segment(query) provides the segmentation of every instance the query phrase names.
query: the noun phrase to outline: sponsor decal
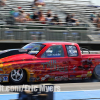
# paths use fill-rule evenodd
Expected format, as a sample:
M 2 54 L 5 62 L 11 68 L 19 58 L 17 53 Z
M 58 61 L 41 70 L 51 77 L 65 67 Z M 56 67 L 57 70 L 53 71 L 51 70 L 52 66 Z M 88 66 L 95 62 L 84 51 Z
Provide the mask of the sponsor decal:
M 75 77 L 80 78 L 82 77 L 82 75 L 78 75 Z
M 32 77 L 28 80 L 31 82 L 38 81 L 41 79 L 37 77 L 38 78 Z
M 56 78 L 55 76 L 55 81 L 61 81 L 63 77 L 64 76 L 57 76 Z
M 65 66 L 65 71 L 63 72 L 68 73 L 68 66 Z
M 68 77 L 73 77 L 71 78 L 75 77 L 75 75 L 71 75 Z
M 73 79 L 70 78 L 69 80 L 81 80 L 83 78 L 71 78 Z
M 74 80 L 76 78 L 69 78 L 69 80 Z
M 3 82 L 8 82 L 8 77 L 6 76 L 4 77 L 3 78 Z
M 78 78 L 69 78 L 69 80 L 82 80 L 82 77 Z
M 59 76 L 55 77 L 55 81 L 57 81 L 66 80 L 64 81 L 68 80 L 68 75 L 64 75 L 66 76 Z
M 87 77 L 91 77 L 92 75 L 92 71 L 88 71 L 87 73 Z
M 74 75 L 70 75 L 69 78 L 69 80 L 71 80 L 75 79 L 76 76 Z
M 0 82 L 2 82 L 2 78 L 0 76 Z
M 83 78 L 81 77 L 79 78 L 75 78 L 75 80 L 81 80 Z
M 95 59 L 95 62 L 100 62 L 100 59 Z
M 48 80 L 49 81 L 54 81 L 55 80 L 55 76 L 50 76 Z
M 68 75 L 64 75 L 66 76 L 63 76 L 63 80 L 66 80 L 64 81 L 68 80 Z
M 37 81 L 40 80 L 40 77 L 37 77 L 36 79 Z
M 34 82 L 36 80 L 35 77 L 31 77 L 29 80 L 32 82 Z
M 49 78 L 48 81 L 54 81 L 54 78 Z
M 65 70 L 67 74 L 68 70 L 68 66 L 63 66 L 63 64 L 61 65 L 56 62 L 56 60 L 51 60 L 48 62 L 42 63 L 43 67 L 43 69 L 50 68 L 49 71 L 52 72 L 57 71 L 61 72 L 65 72 Z
M 92 74 L 92 71 L 88 71 L 87 74 Z
M 92 59 L 93 58 L 89 59 L 89 58 L 86 60 L 82 60 L 82 68 L 86 70 L 90 69 L 93 64 Z
M 49 75 L 45 75 L 45 78 L 49 78 L 51 76 Z
M 77 65 L 76 67 L 75 64 L 71 70 L 75 73 L 76 71 Z
M 41 81 L 43 81 L 47 78 L 43 77 L 42 76 Z
M 82 74 L 82 77 L 87 77 L 87 74 Z

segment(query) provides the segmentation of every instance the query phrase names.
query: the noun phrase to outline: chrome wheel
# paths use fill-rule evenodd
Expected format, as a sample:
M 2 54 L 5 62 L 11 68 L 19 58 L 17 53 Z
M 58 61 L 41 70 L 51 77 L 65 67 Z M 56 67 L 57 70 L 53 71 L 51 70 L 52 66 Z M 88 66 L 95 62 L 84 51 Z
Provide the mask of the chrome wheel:
M 97 65 L 95 68 L 95 74 L 100 77 L 100 65 Z
M 22 69 L 16 69 L 12 71 L 11 74 L 11 79 L 16 82 L 18 82 L 22 80 L 23 78 L 24 73 Z

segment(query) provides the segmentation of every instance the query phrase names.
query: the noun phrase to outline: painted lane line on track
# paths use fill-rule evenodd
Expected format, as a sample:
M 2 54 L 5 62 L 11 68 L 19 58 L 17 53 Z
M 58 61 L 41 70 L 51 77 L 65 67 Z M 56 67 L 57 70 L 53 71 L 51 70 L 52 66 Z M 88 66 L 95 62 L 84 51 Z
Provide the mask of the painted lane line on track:
M 82 91 L 100 91 L 100 89 L 96 89 L 94 90 L 77 90 L 65 91 L 60 91 L 63 92 L 71 92 Z
M 4 95 L 0 95 L 0 100 L 12 100 L 10 99 L 14 100 L 12 99 L 18 99 L 18 94 L 6 94 Z
M 97 99 L 100 100 L 100 90 L 90 90 L 86 91 L 71 91 L 57 92 L 53 93 L 55 94 L 54 99 L 55 100 L 94 100 Z M 95 99 L 94 99 L 94 98 L 95 98 Z
M 10 94 L 0 94 L 1 95 L 11 95 L 20 94 L 18 93 L 10 93 L 12 94 L 8 93 Z
M 94 100 L 94 98 L 100 100 L 100 89 L 98 90 L 89 90 L 75 91 L 68 91 L 54 92 L 54 100 L 70 100 L 74 99 L 75 100 L 80 100 L 78 99 L 82 100 L 86 100 L 84 99 L 89 100 Z M 0 94 L 0 99 L 8 100 L 11 99 L 17 99 L 18 97 L 18 93 L 13 93 L 9 94 Z M 6 95 L 7 98 L 5 98 Z

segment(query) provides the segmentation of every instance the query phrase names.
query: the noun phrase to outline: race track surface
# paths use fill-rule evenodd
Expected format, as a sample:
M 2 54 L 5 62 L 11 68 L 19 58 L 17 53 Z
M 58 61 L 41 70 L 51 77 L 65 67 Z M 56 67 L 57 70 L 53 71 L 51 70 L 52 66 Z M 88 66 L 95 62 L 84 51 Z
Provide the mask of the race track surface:
M 58 92 L 54 92 L 54 100 L 100 100 L 100 82 L 97 80 L 91 80 L 93 81 L 89 80 L 85 80 L 83 81 L 75 81 L 61 82 L 45 83 L 37 83 L 31 84 L 31 86 L 35 86 L 39 87 L 41 84 L 45 85 L 49 85 L 60 86 L 60 91 Z M 18 99 L 18 94 L 17 92 L 1 91 L 0 89 L 0 100 L 7 100 L 14 99 Z M 0 85 L 4 87 L 3 88 L 5 91 L 7 87 L 11 87 L 16 86 L 22 87 L 24 85 L 16 85 L 2 84 Z M 24 86 L 28 86 L 30 85 L 26 85 Z
M 35 86 L 39 87 L 41 85 L 54 85 L 55 87 L 59 86 L 60 87 L 60 91 L 75 91 L 90 90 L 100 90 L 100 82 L 98 80 L 94 79 L 95 80 L 86 80 L 80 81 L 82 80 L 78 81 L 74 81 L 62 82 L 58 82 L 44 83 L 32 83 L 31 86 L 35 87 Z M 5 84 L 0 84 L 0 94 L 6 94 L 13 93 L 13 92 L 12 92 L 6 91 L 7 86 L 8 87 L 12 87 L 15 86 L 16 88 L 16 86 L 24 88 L 22 87 L 23 85 L 12 85 L 8 83 Z M 29 85 L 30 87 L 30 83 L 24 85 L 25 86 L 27 87 Z M 16 93 L 15 91 L 14 94 L 15 93 Z

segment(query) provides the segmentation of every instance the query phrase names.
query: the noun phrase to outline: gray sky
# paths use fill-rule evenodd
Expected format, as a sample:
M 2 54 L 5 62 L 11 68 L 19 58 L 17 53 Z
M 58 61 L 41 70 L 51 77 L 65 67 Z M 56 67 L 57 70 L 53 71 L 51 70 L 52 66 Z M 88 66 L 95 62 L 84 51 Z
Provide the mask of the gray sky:
M 90 0 L 97 5 L 99 5 L 100 7 L 100 0 Z

